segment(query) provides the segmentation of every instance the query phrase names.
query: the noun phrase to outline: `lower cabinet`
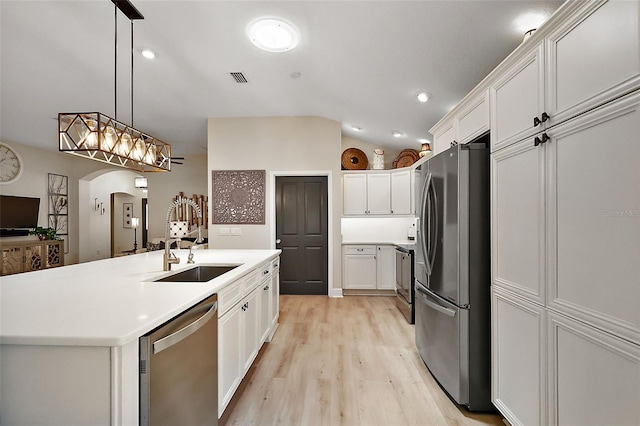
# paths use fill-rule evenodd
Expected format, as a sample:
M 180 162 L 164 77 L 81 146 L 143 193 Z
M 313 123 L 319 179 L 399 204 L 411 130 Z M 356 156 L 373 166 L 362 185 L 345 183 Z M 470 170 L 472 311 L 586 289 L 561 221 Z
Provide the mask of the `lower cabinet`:
M 217 299 L 231 301 L 220 305 L 218 329 L 218 415 L 220 418 L 256 357 L 263 343 L 271 337 L 277 324 L 279 306 L 278 299 L 279 293 L 277 259 L 257 269 L 258 273 L 252 273 L 223 289 Z M 234 305 L 229 308 L 230 303 Z
M 512 425 L 640 425 L 640 410 L 638 406 L 640 395 L 640 347 L 628 341 L 527 300 L 507 291 L 494 287 L 492 293 L 493 338 L 492 343 L 492 388 L 493 402 Z
M 386 290 L 395 290 L 395 246 L 391 245 L 345 245 L 343 248 L 343 289 Z
M 549 419 L 546 423 L 551 425 L 640 425 L 640 347 L 627 341 L 560 314 L 549 312 L 548 316 L 549 370 Z
M 541 306 L 528 301 L 494 286 L 492 293 L 492 399 L 497 408 L 502 412 L 512 425 L 545 425 L 546 411 L 546 346 L 545 309 Z

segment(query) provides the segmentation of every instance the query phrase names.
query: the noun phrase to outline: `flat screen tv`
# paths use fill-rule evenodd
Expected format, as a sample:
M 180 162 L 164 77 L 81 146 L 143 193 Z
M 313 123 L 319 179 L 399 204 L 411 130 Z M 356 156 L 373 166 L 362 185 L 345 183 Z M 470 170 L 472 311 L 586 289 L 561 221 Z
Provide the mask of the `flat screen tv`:
M 36 227 L 38 223 L 38 219 L 40 198 L 0 195 L 0 229 L 32 229 Z

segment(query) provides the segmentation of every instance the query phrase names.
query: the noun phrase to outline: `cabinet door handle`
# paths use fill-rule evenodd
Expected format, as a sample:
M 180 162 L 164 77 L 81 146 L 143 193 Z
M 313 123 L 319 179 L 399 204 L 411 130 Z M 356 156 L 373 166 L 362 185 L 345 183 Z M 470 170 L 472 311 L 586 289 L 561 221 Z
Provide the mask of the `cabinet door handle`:
M 541 122 L 543 123 L 550 119 L 550 116 L 545 112 L 543 112 L 541 116 Z
M 540 119 L 536 116 L 536 118 L 535 116 L 533 120 L 534 126 L 535 127 L 536 127 L 541 124 L 541 123 Z
M 268 291 L 269 289 L 269 285 L 266 285 L 263 289 L 264 291 Z
M 541 138 L 536 136 L 534 140 L 534 146 L 538 147 L 537 146 L 545 143 L 550 140 L 550 137 L 545 133 L 544 132 L 541 136 Z

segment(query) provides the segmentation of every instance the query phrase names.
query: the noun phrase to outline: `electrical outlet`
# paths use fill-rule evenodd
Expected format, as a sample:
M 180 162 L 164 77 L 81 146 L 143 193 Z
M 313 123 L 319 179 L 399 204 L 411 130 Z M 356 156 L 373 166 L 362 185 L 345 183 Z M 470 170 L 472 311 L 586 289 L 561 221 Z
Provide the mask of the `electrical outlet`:
M 233 236 L 238 236 L 242 235 L 242 229 L 240 228 L 230 228 L 231 234 Z
M 226 227 L 222 227 L 224 228 L 219 228 L 218 231 L 220 236 L 226 236 L 230 235 L 230 229 Z

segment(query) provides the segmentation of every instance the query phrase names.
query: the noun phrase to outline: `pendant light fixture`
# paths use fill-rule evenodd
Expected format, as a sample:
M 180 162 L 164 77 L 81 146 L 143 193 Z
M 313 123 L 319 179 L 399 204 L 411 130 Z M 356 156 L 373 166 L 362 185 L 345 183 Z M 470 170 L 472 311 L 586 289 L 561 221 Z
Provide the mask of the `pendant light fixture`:
M 127 0 L 110 0 L 115 4 L 114 73 L 114 114 L 116 118 L 112 118 L 99 112 L 63 113 L 58 113 L 59 139 L 59 151 L 86 157 L 103 162 L 142 172 L 155 171 L 171 171 L 171 146 L 164 142 L 145 133 L 133 128 L 133 58 L 134 54 L 133 35 L 133 21 L 144 19 L 138 10 Z M 117 120 L 117 18 L 118 10 L 125 14 L 131 22 L 131 126 Z

